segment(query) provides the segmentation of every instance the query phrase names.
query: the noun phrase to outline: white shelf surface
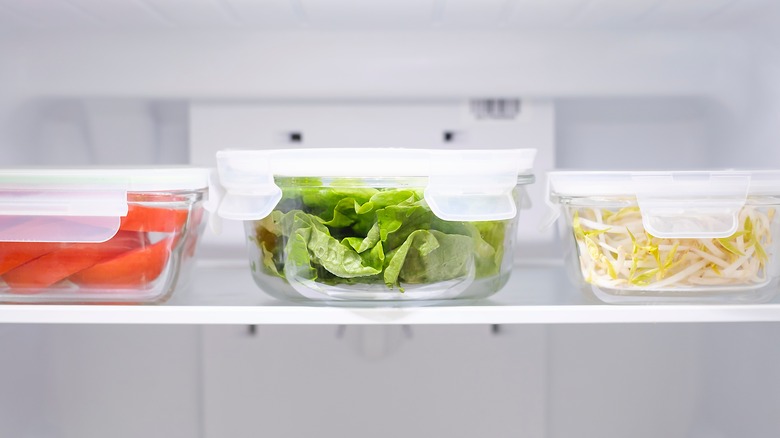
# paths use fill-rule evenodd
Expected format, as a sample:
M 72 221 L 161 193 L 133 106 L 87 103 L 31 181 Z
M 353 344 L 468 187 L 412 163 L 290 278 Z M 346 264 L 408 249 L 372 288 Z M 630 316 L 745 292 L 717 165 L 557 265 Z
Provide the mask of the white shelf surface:
M 190 292 L 177 295 L 168 304 L 155 306 L 77 305 L 0 305 L 0 323 L 157 324 L 494 324 L 631 323 L 730 322 L 780 322 L 780 300 L 765 304 L 695 305 L 641 305 L 622 306 L 588 303 L 568 281 L 562 266 L 517 267 L 506 287 L 490 299 L 442 306 L 396 307 L 374 307 L 368 308 L 296 305 L 278 301 L 266 295 L 254 284 L 246 267 L 242 266 L 202 266 L 197 268 Z

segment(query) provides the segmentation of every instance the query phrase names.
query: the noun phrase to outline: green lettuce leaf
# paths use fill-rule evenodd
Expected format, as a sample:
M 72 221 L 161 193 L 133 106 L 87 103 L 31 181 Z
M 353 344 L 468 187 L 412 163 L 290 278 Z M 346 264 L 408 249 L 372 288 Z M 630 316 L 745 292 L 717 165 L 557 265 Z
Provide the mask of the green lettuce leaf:
M 372 262 L 375 266 L 365 265 L 361 256 L 347 244 L 343 244 L 330 235 L 329 231 L 320 218 L 300 211 L 291 211 L 281 216 L 280 221 L 285 234 L 290 236 L 285 249 L 287 256 L 287 263 L 293 263 L 296 267 L 296 272 L 305 274 L 303 278 L 312 279 L 316 278 L 317 266 L 340 278 L 351 278 L 375 275 L 381 272 L 381 263 Z
M 437 231 L 418 230 L 411 233 L 407 239 L 392 255 L 384 274 L 384 281 L 389 286 L 396 284 L 401 280 L 411 284 L 428 283 L 449 280 L 467 275 L 472 255 L 471 249 L 473 245 L 470 237 L 454 234 L 447 234 Z
M 444 221 L 435 216 L 425 202 L 421 190 L 341 187 L 323 187 L 315 180 L 305 180 L 303 186 L 283 189 L 283 200 L 267 218 L 252 223 L 255 235 L 253 240 L 260 250 L 262 265 L 266 273 L 283 277 L 293 275 L 330 284 L 378 283 L 402 289 L 401 283 L 416 284 L 443 281 L 467 275 L 472 268 L 477 278 L 498 275 L 503 258 L 509 221 L 474 222 L 470 223 Z
M 430 228 L 435 216 L 429 208 L 418 203 L 410 205 L 392 205 L 376 211 L 376 218 L 380 233 L 380 240 L 387 243 L 388 249 L 393 249 L 398 247 L 405 242 L 412 233 L 418 230 L 426 230 Z
M 347 245 L 343 244 L 322 230 L 312 227 L 307 246 L 313 262 L 319 264 L 329 272 L 341 278 L 351 278 L 375 275 L 381 272 L 382 263 L 379 263 L 378 267 L 365 265 L 364 260 L 356 251 Z

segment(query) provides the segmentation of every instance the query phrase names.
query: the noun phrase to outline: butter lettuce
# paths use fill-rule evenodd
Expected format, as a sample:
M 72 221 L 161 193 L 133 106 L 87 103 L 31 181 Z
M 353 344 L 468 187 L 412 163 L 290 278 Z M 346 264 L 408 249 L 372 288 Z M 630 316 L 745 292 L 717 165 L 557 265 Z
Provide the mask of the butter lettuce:
M 308 180 L 293 188 L 284 188 L 282 200 L 272 214 L 252 225 L 255 232 L 252 241 L 260 250 L 262 257 L 261 267 L 266 274 L 285 278 L 291 275 L 330 284 L 348 283 L 381 284 L 402 289 L 401 284 L 423 284 L 444 281 L 466 276 L 472 271 L 477 278 L 498 275 L 503 258 L 507 221 L 473 222 L 447 222 L 436 217 L 427 205 L 420 190 L 341 187 L 324 187 L 315 180 Z

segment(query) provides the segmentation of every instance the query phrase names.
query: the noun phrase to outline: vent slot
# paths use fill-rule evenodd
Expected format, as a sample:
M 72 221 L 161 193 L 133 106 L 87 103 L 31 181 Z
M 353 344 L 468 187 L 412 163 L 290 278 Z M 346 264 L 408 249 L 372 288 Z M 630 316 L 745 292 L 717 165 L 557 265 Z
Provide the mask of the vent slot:
M 470 101 L 470 108 L 473 116 L 479 120 L 514 120 L 519 116 L 521 108 L 521 99 L 474 99 Z

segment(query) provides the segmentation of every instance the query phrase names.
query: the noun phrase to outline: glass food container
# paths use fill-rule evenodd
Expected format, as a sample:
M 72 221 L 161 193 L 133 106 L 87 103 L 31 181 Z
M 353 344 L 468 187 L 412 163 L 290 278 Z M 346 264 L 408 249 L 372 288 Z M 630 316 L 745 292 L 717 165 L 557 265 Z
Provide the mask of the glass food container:
M 157 168 L 151 169 L 70 169 L 0 170 L 0 303 L 138 304 L 163 302 L 182 284 L 193 258 L 198 238 L 204 228 L 203 199 L 207 190 L 209 173 L 206 169 Z
M 470 151 L 402 149 L 298 149 L 294 150 L 220 151 L 216 157 L 224 196 L 219 206 L 219 217 L 245 221 L 251 272 L 260 288 L 276 298 L 296 301 L 340 303 L 422 301 L 484 298 L 504 287 L 512 269 L 517 219 L 517 202 L 522 195 L 522 185 L 533 182 L 532 168 L 534 149 Z
M 551 172 L 548 176 L 549 199 L 563 217 L 561 225 L 570 277 L 588 294 L 606 303 L 719 303 L 758 302 L 770 300 L 777 292 L 780 275 L 780 262 L 777 257 L 780 226 L 777 210 L 780 205 L 780 171 L 696 171 L 646 172 Z

